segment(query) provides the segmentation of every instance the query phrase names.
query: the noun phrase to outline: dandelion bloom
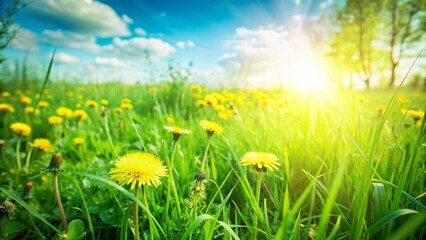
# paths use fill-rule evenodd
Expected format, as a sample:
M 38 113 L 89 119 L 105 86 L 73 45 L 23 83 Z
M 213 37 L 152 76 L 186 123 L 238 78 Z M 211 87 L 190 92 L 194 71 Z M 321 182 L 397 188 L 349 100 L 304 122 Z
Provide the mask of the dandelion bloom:
M 53 150 L 53 148 L 50 141 L 48 139 L 44 138 L 37 138 L 33 140 L 34 147 L 35 147 L 40 150 L 45 152 L 49 152 Z
M 28 97 L 24 95 L 23 94 L 20 98 L 20 102 L 23 104 L 27 105 L 31 103 L 32 102 L 31 98 Z
M 5 97 L 10 97 L 11 94 L 10 93 L 5 91 L 6 92 L 3 92 L 2 91 L 1 96 L 7 98 Z
M 6 113 L 9 112 L 14 112 L 15 110 L 12 105 L 4 103 L 0 103 L 0 112 Z
M 31 132 L 31 127 L 28 125 L 24 123 L 17 122 L 10 125 L 10 128 L 16 133 L 22 136 L 29 136 Z
M 415 110 L 410 109 L 410 110 L 403 109 L 402 112 L 406 114 L 408 116 L 412 118 L 416 121 L 420 121 L 419 120 L 423 119 L 425 113 L 421 111 Z
M 174 122 L 174 118 L 170 116 L 168 116 L 167 119 L 166 118 L 168 124 L 173 124 Z
M 218 124 L 217 123 L 205 120 L 201 120 L 199 125 L 205 130 L 206 130 L 209 135 L 213 135 L 215 133 L 219 134 L 219 135 L 223 133 L 223 128 Z
M 158 88 L 156 87 L 150 87 L 152 88 L 148 88 L 150 89 L 148 90 L 150 94 L 156 94 L 158 90 Z
M 279 168 L 277 167 L 281 165 L 278 162 L 279 160 L 277 156 L 271 153 L 261 152 L 247 152 L 242 158 L 240 163 L 244 166 L 250 166 L 255 168 L 259 171 L 261 170 L 265 171 L 268 169 L 272 171 Z
M 30 114 L 34 114 L 35 112 L 35 115 L 38 115 L 40 111 L 39 110 L 39 109 L 34 110 L 34 108 L 32 107 L 25 107 L 24 111 L 26 112 L 24 113 Z
M 107 106 L 109 103 L 109 101 L 105 99 L 102 99 L 101 102 L 102 105 Z
M 123 112 L 123 109 L 119 107 L 115 108 L 116 113 L 120 113 L 119 114 Z
M 78 146 L 83 144 L 85 142 L 84 138 L 78 137 L 74 138 L 73 139 L 73 144 Z
M 92 100 L 87 100 L 85 105 L 88 107 L 93 108 L 98 108 L 98 103 L 96 101 Z
M 53 125 L 60 124 L 63 122 L 63 118 L 58 116 L 50 116 L 48 119 L 48 123 Z
M 56 109 L 56 112 L 59 116 L 69 118 L 73 116 L 73 111 L 71 109 L 64 107 L 60 107 Z
M 173 137 L 176 142 L 180 137 L 181 135 L 186 134 L 191 134 L 192 132 L 190 130 L 184 129 L 174 126 L 164 126 L 164 130 L 165 129 L 169 132 L 173 133 Z
M 206 106 L 207 104 L 208 103 L 204 100 L 200 100 L 197 102 L 197 106 L 202 107 Z
M 218 104 L 218 101 L 213 95 L 209 94 L 205 96 L 204 99 L 208 105 L 215 106 Z
M 143 185 L 153 185 L 156 187 L 161 184 L 160 178 L 167 175 L 167 170 L 160 159 L 155 156 L 151 154 L 142 152 L 134 153 L 127 154 L 121 157 L 116 161 L 115 166 L 110 172 L 111 179 L 115 180 L 121 185 L 131 184 L 131 189 L 134 189 L 135 185 L 139 187 Z
M 87 115 L 86 111 L 82 110 L 75 110 L 74 112 L 74 116 L 79 120 L 84 120 L 88 118 L 88 113 Z
M 129 110 L 133 109 L 133 105 L 130 103 L 121 103 L 121 108 L 124 109 Z
M 131 103 L 131 100 L 129 98 L 125 98 L 121 100 L 122 105 L 124 103 Z
M 45 101 L 40 101 L 38 105 L 40 109 L 41 108 L 47 108 L 49 106 L 49 102 Z

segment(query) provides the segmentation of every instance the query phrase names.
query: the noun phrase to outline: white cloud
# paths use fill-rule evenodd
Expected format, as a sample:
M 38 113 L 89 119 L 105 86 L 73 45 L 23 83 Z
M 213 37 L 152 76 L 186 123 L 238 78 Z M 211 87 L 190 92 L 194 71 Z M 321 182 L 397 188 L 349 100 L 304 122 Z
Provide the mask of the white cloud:
M 185 41 L 180 41 L 176 43 L 176 46 L 182 49 L 186 48 L 187 47 L 194 47 L 195 45 L 195 43 L 193 41 L 189 40 Z
M 74 64 L 79 62 L 79 59 L 76 57 L 75 57 L 63 52 L 60 52 L 55 54 L 55 62 L 58 62 L 68 64 Z
M 37 34 L 28 29 L 22 28 L 18 25 L 14 25 L 13 28 L 16 29 L 16 33 L 15 37 L 11 40 L 10 46 L 16 49 L 27 51 L 37 51 L 39 50 L 38 46 L 39 40 Z
M 128 15 L 124 14 L 122 17 L 123 21 L 129 24 L 133 24 L 134 20 L 133 22 L 133 18 L 132 20 Z
M 95 37 L 71 32 L 65 32 L 61 30 L 54 31 L 50 30 L 44 30 L 42 33 L 42 42 L 55 46 L 59 46 L 77 49 L 81 49 L 86 50 L 92 52 L 99 52 L 100 46 L 96 42 Z
M 124 64 L 123 62 L 116 58 L 108 58 L 96 57 L 95 59 L 95 63 L 96 65 L 107 66 L 116 67 L 120 67 L 124 66 Z
M 76 32 L 83 34 L 90 34 L 103 37 L 120 36 L 126 36 L 130 35 L 126 21 L 118 16 L 114 9 L 103 3 L 91 0 L 38 0 L 28 6 L 28 9 L 32 15 L 57 27 L 66 30 Z
M 134 30 L 135 34 L 139 35 L 140 36 L 145 36 L 147 34 L 146 31 L 141 28 L 135 28 Z
M 176 50 L 169 44 L 160 39 L 154 38 L 133 37 L 135 38 L 126 39 L 114 38 L 112 44 L 102 47 L 103 52 L 107 53 L 116 57 L 125 58 L 123 59 L 132 58 L 140 58 L 152 60 L 157 60 L 166 57 Z

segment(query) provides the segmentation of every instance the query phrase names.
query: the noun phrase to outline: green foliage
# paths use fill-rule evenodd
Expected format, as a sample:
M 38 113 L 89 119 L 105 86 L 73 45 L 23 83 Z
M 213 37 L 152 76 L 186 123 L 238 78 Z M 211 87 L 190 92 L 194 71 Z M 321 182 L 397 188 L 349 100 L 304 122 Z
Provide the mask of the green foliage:
M 202 88 L 201 98 L 185 82 L 176 82 L 147 86 L 114 84 L 78 85 L 49 82 L 39 100 L 51 103 L 34 115 L 25 112 L 25 105 L 19 101 L 23 93 L 34 99 L 43 87 L 42 82 L 31 85 L 28 92 L 16 93 L 14 84 L 5 84 L 10 96 L 2 96 L 0 101 L 14 106 L 16 112 L 0 113 L 1 131 L 5 144 L 1 146 L 0 185 L 0 200 L 14 201 L 19 210 L 6 224 L 9 237 L 24 239 L 51 238 L 64 234 L 50 176 L 41 174 L 41 168 L 49 163 L 51 155 L 36 148 L 32 141 L 41 136 L 49 139 L 55 151 L 62 152 L 64 171 L 58 176 L 62 202 L 70 224 L 67 236 L 83 239 L 132 239 L 135 227 L 132 210 L 134 201 L 141 210 L 138 218 L 141 239 L 154 235 L 156 239 L 270 239 L 336 239 L 387 238 L 395 234 L 410 238 L 424 238 L 425 182 L 424 168 L 425 122 L 417 121 L 400 109 L 416 108 L 423 112 L 426 95 L 401 90 L 395 93 L 386 91 L 354 92 L 331 90 L 325 94 L 276 90 L 262 91 L 225 91 Z M 146 150 L 170 164 L 176 191 L 170 179 L 162 178 L 162 184 L 157 188 L 150 186 L 145 187 L 149 210 L 140 196 L 136 198 L 128 186 L 121 186 L 109 179 L 109 173 L 119 155 Z M 280 158 L 280 169 L 260 174 L 241 166 L 240 159 L 248 151 L 272 152 Z M 199 181 L 199 171 L 207 141 L 207 134 L 198 124 L 203 118 L 219 123 L 224 129 L 223 135 L 212 135 L 206 163 L 207 170 L 214 163 L 217 171 L 206 171 L 206 180 Z M 47 120 L 60 106 L 86 110 L 88 119 L 67 118 L 59 125 L 49 125 Z M 228 119 L 220 118 L 220 109 L 209 105 L 198 107 L 197 102 L 206 95 L 214 93 L 227 99 L 218 104 L 233 112 Z M 31 135 L 22 139 L 17 156 L 15 152 L 18 139 L 9 127 L 12 122 L 27 122 L 32 128 Z M 181 136 L 177 144 L 173 146 L 173 135 L 164 129 L 164 125 L 173 125 L 191 130 L 193 134 Z M 100 103 L 101 99 L 107 99 L 110 113 L 84 105 L 88 99 Z M 129 98 L 134 108 L 120 113 L 115 110 L 124 98 Z M 29 156 L 31 160 L 28 173 L 16 169 L 16 159 L 24 162 Z M 32 188 L 28 198 L 22 199 L 25 186 L 31 180 Z M 84 143 L 76 144 L 72 141 L 77 137 L 84 138 Z M 237 106 L 236 101 L 240 96 L 243 104 Z M 167 116 L 173 117 L 174 123 L 168 122 Z M 182 208 L 180 215 L 176 203 Z

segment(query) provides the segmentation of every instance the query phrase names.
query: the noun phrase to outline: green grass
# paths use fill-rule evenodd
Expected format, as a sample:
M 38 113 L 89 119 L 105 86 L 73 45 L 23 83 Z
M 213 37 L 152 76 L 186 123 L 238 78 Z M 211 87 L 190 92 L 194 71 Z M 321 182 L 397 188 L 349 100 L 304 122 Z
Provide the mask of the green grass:
M 178 81 L 151 86 L 140 85 L 55 83 L 46 81 L 32 83 L 24 94 L 32 98 L 33 102 L 48 101 L 51 106 L 40 109 L 38 116 L 26 113 L 12 82 L 2 84 L 11 95 L 2 97 L 0 102 L 14 105 L 15 113 L 0 113 L 1 138 L 7 142 L 1 147 L 0 182 L 0 203 L 6 200 L 13 201 L 19 210 L 12 217 L 2 220 L 1 234 L 20 239 L 53 238 L 63 231 L 60 214 L 54 197 L 50 174 L 41 173 L 41 168 L 47 166 L 52 155 L 32 147 L 32 140 L 42 137 L 51 140 L 54 151 L 62 152 L 64 172 L 59 173 L 60 194 L 70 226 L 68 233 L 78 239 L 134 239 L 133 202 L 139 205 L 139 232 L 142 239 L 209 239 L 386 239 L 391 237 L 421 239 L 426 237 L 426 181 L 425 122 L 416 123 L 400 109 L 414 108 L 424 112 L 426 106 L 426 94 L 402 89 L 396 91 L 359 91 L 333 90 L 323 93 L 306 93 L 280 90 L 252 91 L 202 89 L 201 97 L 214 92 L 231 97 L 222 104 L 235 113 L 224 121 L 211 106 L 199 107 L 190 86 Z M 146 187 L 148 210 L 141 195 L 137 200 L 128 186 L 121 186 L 109 179 L 109 173 L 118 156 L 137 151 L 146 151 L 157 156 L 172 167 L 173 178 L 163 178 L 160 187 Z M 198 124 L 203 118 L 223 125 L 224 134 L 212 136 L 206 162 L 205 192 L 201 191 L 197 196 L 206 199 L 198 201 L 197 210 L 190 210 L 190 198 L 207 144 L 207 134 Z M 278 170 L 263 173 L 261 179 L 255 170 L 241 166 L 240 159 L 248 151 L 270 152 L 278 156 L 281 164 Z M 49 125 L 46 120 L 61 106 L 88 111 L 88 119 L 79 121 L 74 118 L 65 119 L 60 126 Z M 191 130 L 192 134 L 180 137 L 172 154 L 173 136 L 163 128 L 167 123 L 167 115 L 174 118 L 174 125 Z M 19 154 L 15 154 L 18 137 L 8 127 L 15 122 L 25 122 L 33 128 L 30 136 L 22 138 Z M 95 100 L 100 104 L 101 98 L 109 101 L 110 115 L 102 116 L 102 107 L 90 108 L 85 106 L 86 100 Z M 118 114 L 115 110 L 123 98 L 129 98 L 135 108 Z M 32 181 L 31 200 L 21 200 L 25 184 Z M 30 158 L 30 172 L 17 171 L 17 156 L 24 167 L 26 158 Z M 80 147 L 72 143 L 74 137 L 82 137 L 86 140 Z M 238 96 L 244 96 L 242 107 L 235 103 Z M 152 86 L 157 88 L 156 94 L 149 93 Z M 385 109 L 381 116 L 378 112 L 379 108 Z M 404 102 L 398 97 L 405 97 L 409 102 Z M 366 98 L 366 102 L 360 102 L 360 97 Z

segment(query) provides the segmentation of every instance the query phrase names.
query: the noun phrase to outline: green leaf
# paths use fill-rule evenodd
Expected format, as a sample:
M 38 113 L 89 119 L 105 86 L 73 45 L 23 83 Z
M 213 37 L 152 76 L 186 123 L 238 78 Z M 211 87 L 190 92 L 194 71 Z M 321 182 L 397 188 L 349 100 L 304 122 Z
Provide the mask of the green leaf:
M 397 218 L 408 214 L 413 214 L 418 213 L 417 211 L 410 209 L 401 209 L 393 212 L 392 212 L 384 217 L 368 228 L 367 233 L 370 238 L 384 227 L 384 226 L 392 221 Z
M 74 219 L 76 220 L 71 221 L 69 225 L 69 229 L 67 234 L 66 235 L 66 239 L 74 240 L 78 240 L 83 238 L 86 234 L 87 233 L 83 230 L 85 229 L 84 223 L 83 221 L 79 219 Z

